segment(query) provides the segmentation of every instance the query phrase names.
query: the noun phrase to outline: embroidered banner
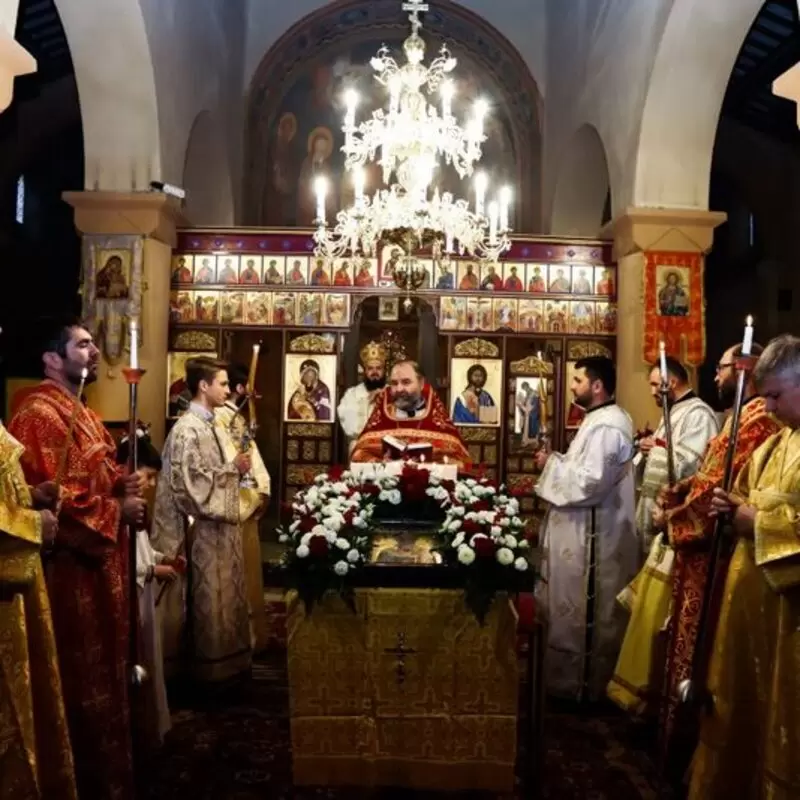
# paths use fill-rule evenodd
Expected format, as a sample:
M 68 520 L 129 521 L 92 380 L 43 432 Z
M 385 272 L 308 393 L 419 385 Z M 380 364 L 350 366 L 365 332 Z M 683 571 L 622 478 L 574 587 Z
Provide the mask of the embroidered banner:
M 648 252 L 646 256 L 644 280 L 644 333 L 643 357 L 646 363 L 655 363 L 659 354 L 659 341 L 664 340 L 667 353 L 691 366 L 699 366 L 705 359 L 705 306 L 703 292 L 703 257 L 700 253 L 680 252 Z

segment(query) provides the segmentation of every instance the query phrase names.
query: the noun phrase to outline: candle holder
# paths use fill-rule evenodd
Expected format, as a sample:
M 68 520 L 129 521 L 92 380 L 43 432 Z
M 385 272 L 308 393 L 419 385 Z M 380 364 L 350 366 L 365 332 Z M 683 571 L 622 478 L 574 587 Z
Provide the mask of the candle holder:
M 138 590 L 137 585 L 137 549 L 136 545 L 137 533 L 135 526 L 129 526 L 129 585 L 128 589 L 129 601 L 129 654 L 128 675 L 131 686 L 142 686 L 149 678 L 145 668 L 138 661 L 137 635 L 138 615 L 136 610 Z M 132 474 L 138 470 L 137 446 L 138 390 L 141 380 L 145 373 L 144 369 L 129 366 L 122 369 L 123 375 L 129 387 L 129 418 L 128 433 L 130 446 L 129 469 Z

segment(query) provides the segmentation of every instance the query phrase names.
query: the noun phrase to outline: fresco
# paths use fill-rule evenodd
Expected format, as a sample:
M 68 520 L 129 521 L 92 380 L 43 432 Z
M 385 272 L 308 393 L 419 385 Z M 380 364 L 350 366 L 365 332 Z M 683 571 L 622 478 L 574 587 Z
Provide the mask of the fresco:
M 341 129 L 344 111 L 343 95 L 346 88 L 355 87 L 360 97 L 356 121 L 368 119 L 373 109 L 387 103 L 387 92 L 375 79 L 369 61 L 384 41 L 376 38 L 351 44 L 344 41 L 317 61 L 310 60 L 298 71 L 267 121 L 267 166 L 260 197 L 260 224 L 279 227 L 312 225 L 316 209 L 313 187 L 313 178 L 323 173 L 331 182 L 327 210 L 328 220 L 333 219 L 338 209 L 353 202 L 351 181 L 342 181 L 344 158 L 341 149 L 345 139 Z M 511 118 L 503 105 L 493 105 L 485 124 L 486 136 L 481 164 L 497 187 L 507 183 L 515 188 L 519 184 Z M 459 62 L 455 72 L 456 93 L 453 99 L 453 111 L 460 122 L 465 122 L 474 100 L 480 97 L 498 103 L 503 94 L 490 76 L 486 76 L 474 61 L 453 47 Z M 452 167 L 442 166 L 434 181 L 441 191 L 450 191 L 458 196 L 473 200 L 470 180 L 461 181 Z M 374 167 L 366 171 L 366 191 L 371 194 L 382 179 L 379 170 Z M 386 42 L 399 60 L 401 38 Z M 428 37 L 428 57 L 439 44 L 434 37 Z M 439 98 L 434 95 L 428 98 L 435 103 Z

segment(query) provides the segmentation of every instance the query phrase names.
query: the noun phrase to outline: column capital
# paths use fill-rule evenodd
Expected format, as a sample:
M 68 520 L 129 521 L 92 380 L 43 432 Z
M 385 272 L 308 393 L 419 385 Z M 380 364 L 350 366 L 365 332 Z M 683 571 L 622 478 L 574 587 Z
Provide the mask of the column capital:
M 603 227 L 600 236 L 614 241 L 614 257 L 618 260 L 634 253 L 654 250 L 707 253 L 712 247 L 714 229 L 728 219 L 726 213 L 693 209 L 678 209 L 635 207 L 628 207 L 625 211 Z
M 186 225 L 179 201 L 175 198 L 159 192 L 134 192 L 126 193 L 106 191 L 63 192 L 62 198 L 74 209 L 76 226 L 82 234 L 97 235 L 139 234 L 162 242 L 174 248 L 177 242 L 176 229 Z

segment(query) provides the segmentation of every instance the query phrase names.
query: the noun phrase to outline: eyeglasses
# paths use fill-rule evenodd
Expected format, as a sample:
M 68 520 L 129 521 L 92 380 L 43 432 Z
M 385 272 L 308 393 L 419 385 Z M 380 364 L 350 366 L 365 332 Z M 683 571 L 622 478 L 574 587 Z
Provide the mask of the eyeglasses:
M 736 362 L 721 362 L 716 365 L 716 372 L 718 373 L 722 371 L 722 370 L 726 368 L 735 366 Z

